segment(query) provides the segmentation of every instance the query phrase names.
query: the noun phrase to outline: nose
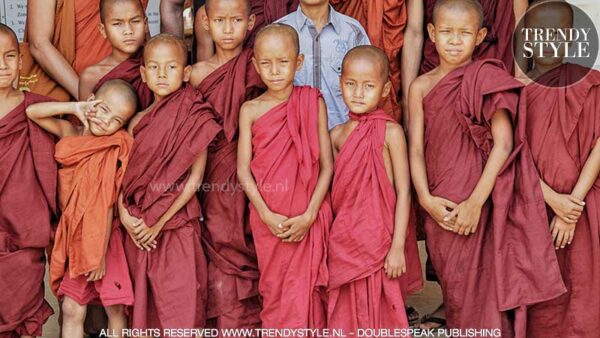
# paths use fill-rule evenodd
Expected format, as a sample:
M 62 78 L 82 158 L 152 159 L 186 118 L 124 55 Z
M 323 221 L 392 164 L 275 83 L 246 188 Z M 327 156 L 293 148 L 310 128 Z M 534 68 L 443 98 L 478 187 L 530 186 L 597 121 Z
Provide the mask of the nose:
M 462 41 L 459 32 L 454 32 L 456 33 L 451 34 L 449 43 L 450 42 L 452 44 L 460 44 Z
M 5 60 L 4 57 L 0 57 L 0 69 L 6 69 L 8 68 L 8 64 Z
M 132 26 L 128 21 L 126 24 L 125 22 L 125 25 L 123 33 L 126 35 L 131 35 L 133 33 Z
M 158 73 L 158 77 L 162 79 L 162 78 L 166 78 L 167 76 L 167 74 L 166 67 L 160 67 Z
M 233 33 L 233 25 L 231 21 L 232 20 L 225 20 L 224 31 L 225 34 L 229 34 Z
M 357 98 L 363 98 L 364 96 L 364 90 L 363 86 L 359 85 L 356 85 L 354 91 L 353 96 Z
M 279 68 L 275 62 L 271 65 L 270 71 L 272 76 L 273 75 L 279 75 L 280 73 L 280 72 Z

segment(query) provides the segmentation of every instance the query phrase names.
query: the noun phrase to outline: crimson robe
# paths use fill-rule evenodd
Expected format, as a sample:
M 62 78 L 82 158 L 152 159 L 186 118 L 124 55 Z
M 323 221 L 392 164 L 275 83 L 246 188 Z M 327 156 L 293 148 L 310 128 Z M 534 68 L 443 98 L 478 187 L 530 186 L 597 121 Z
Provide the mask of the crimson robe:
M 511 336 L 512 330 L 503 311 L 520 308 L 515 323 L 519 335 L 524 328 L 524 306 L 555 298 L 565 292 L 550 236 L 541 188 L 525 136 L 526 109 L 520 95 L 522 84 L 512 78 L 499 60 L 482 60 L 454 70 L 440 80 L 423 100 L 425 124 L 424 152 L 429 189 L 432 195 L 442 197 L 458 203 L 465 201 L 473 191 L 482 174 L 485 163 L 493 146 L 491 131 L 491 120 L 494 113 L 500 109 L 508 111 L 514 127 L 514 149 L 497 178 L 492 194 L 483 206 L 477 231 L 469 236 L 461 236 L 441 228 L 429 215 L 425 215 L 425 228 L 430 257 L 440 280 L 448 325 L 454 328 L 501 328 L 504 336 Z
M 370 41 L 372 45 L 382 49 L 388 57 L 390 64 L 390 80 L 392 85 L 391 95 L 388 95 L 384 100 L 381 107 L 389 114 L 393 116 L 397 121 L 401 121 L 401 108 L 399 102 L 399 93 L 401 89 L 401 62 L 400 58 L 404 40 L 404 32 L 407 22 L 407 17 L 406 4 L 405 0 L 381 0 L 377 1 L 369 0 L 330 0 L 330 3 L 334 6 L 337 11 L 354 18 L 359 21 L 365 29 Z
M 408 224 L 405 246 L 405 253 L 407 272 L 399 279 L 389 279 L 384 272 L 384 263 L 391 246 L 395 223 L 396 195 L 395 190 L 387 174 L 383 156 L 387 123 L 395 120 L 382 110 L 366 114 L 359 114 L 350 113 L 350 120 L 360 121 L 344 143 L 336 159 L 334 169 L 334 178 L 331 195 L 334 218 L 328 243 L 328 267 L 330 275 L 328 293 L 328 326 L 332 328 L 342 328 L 346 332 L 351 332 L 359 328 L 409 328 L 404 305 L 402 291 L 408 292 L 420 289 L 423 284 L 422 275 L 414 226 L 414 221 Z
M 246 37 L 244 47 L 252 49 L 256 35 L 261 28 L 279 19 L 297 9 L 300 0 L 250 0 L 251 9 L 251 13 L 256 16 L 255 24 L 253 30 Z
M 581 78 L 588 70 L 580 66 L 567 64 L 546 73 L 536 81 L 552 86 L 548 87 L 533 83 L 526 87 L 528 114 L 527 133 L 531 146 L 533 158 L 542 180 L 560 194 L 570 194 L 578 181 L 580 173 L 600 135 L 600 115 L 598 111 L 600 103 L 600 73 L 594 70 L 574 85 L 566 87 L 556 87 L 562 83 L 573 83 L 570 78 Z M 600 329 L 600 238 L 600 180 L 597 179 L 585 198 L 586 206 L 576 226 L 575 234 L 572 244 L 563 249 L 555 251 L 568 292 L 553 300 L 532 306 L 528 310 L 528 337 L 560 338 L 567 337 L 597 337 Z M 552 209 L 548 206 L 549 220 L 555 217 Z
M 251 162 L 251 170 L 261 195 L 271 211 L 289 217 L 293 217 L 304 213 L 314 191 L 319 173 L 319 137 L 318 132 L 319 90 L 307 86 L 294 88 L 289 100 L 274 107 L 255 121 L 252 127 L 253 158 Z M 327 282 L 326 247 L 329 229 L 332 219 L 331 204 L 327 196 L 319 209 L 317 218 L 301 242 L 287 243 L 272 234 L 267 225 L 262 222 L 255 208 L 250 204 L 250 222 L 255 242 L 260 274 L 259 291 L 263 299 L 263 309 L 260 315 L 264 328 L 323 328 L 325 324 L 325 308 L 322 300 Z
M 121 79 L 131 84 L 135 89 L 138 95 L 139 105 L 138 109 L 141 111 L 144 110 L 151 105 L 154 99 L 153 94 L 145 82 L 143 82 L 140 72 L 140 66 L 143 65 L 143 51 L 142 49 L 128 59 L 118 65 L 100 79 L 91 92 L 96 93 L 101 86 L 107 81 L 115 79 Z
M 49 101 L 48 98 L 35 94 L 25 93 L 25 100 L 0 120 L 0 208 L 0 300 L 0 337 L 11 337 L 25 335 L 41 336 L 44 323 L 54 312 L 44 298 L 45 250 L 50 243 L 51 231 L 51 214 L 56 215 L 57 208 L 56 197 L 56 179 L 57 171 L 54 159 L 54 143 L 52 138 L 27 118 L 25 111 L 28 106 L 35 103 Z
M 201 95 L 189 85 L 185 86 L 157 103 L 155 107 L 142 118 L 134 129 L 134 144 L 130 157 L 129 166 L 123 180 L 124 205 L 132 216 L 143 219 L 148 226 L 152 227 L 170 207 L 181 193 L 190 174 L 190 168 L 201 152 L 205 150 L 214 137 L 221 129 L 215 121 L 209 105 L 205 103 Z M 143 251 L 137 248 L 130 237 L 126 235 L 125 250 L 133 282 L 135 299 L 131 319 L 133 328 L 185 328 L 204 327 L 206 298 L 206 261 L 201 245 L 200 233 L 201 209 L 198 200 L 194 197 L 168 221 L 157 238 L 157 248 L 150 251 Z
M 473 54 L 473 60 L 479 60 L 493 58 L 501 60 L 510 73 L 514 73 L 514 59 L 512 43 L 515 26 L 515 22 L 513 0 L 479 0 L 482 6 L 484 16 L 483 27 L 486 27 L 488 31 L 484 40 L 475 50 Z M 427 32 L 425 32 L 425 40 L 423 48 L 423 57 L 420 70 L 420 73 L 425 73 L 430 71 L 439 65 L 439 57 L 433 43 L 429 38 Z M 425 25 L 432 23 L 434 6 L 437 0 L 425 0 L 424 4 L 425 8 Z
M 213 145 L 209 149 L 204 181 L 207 186 L 217 188 L 203 189 L 200 196 L 205 219 L 202 239 L 209 261 L 207 318 L 218 318 L 218 328 L 233 328 L 260 327 L 260 302 L 258 298 L 258 278 L 259 274 L 254 245 L 248 219 L 247 199 L 240 185 L 237 175 L 237 134 L 240 108 L 244 101 L 254 98 L 259 94 L 262 83 L 251 62 L 252 49 L 245 49 L 241 54 L 214 71 L 200 83 L 198 89 L 206 99 L 213 106 L 219 122 L 224 127 L 224 133 L 218 134 Z

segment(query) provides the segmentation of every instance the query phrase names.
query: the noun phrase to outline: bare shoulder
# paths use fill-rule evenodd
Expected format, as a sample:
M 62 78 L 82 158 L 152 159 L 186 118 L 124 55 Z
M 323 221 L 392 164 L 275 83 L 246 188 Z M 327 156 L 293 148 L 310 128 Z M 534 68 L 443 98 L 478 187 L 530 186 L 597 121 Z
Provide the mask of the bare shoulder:
M 195 87 L 198 87 L 206 77 L 207 77 L 216 69 L 209 59 L 204 61 L 196 62 L 192 67 L 192 71 L 190 79 L 190 83 Z
M 330 133 L 329 131 L 331 143 L 334 148 L 337 152 L 341 147 L 341 141 L 344 131 L 344 126 L 346 123 L 335 126 L 332 130 L 331 128 Z
M 394 121 L 387 121 L 386 124 L 385 143 L 388 145 L 392 145 L 401 143 L 405 143 L 405 134 L 404 130 L 400 124 Z
M 127 130 L 129 134 L 133 136 L 133 131 L 134 129 L 140 121 L 150 110 L 152 106 L 144 110 L 137 113 L 131 118 L 127 127 Z

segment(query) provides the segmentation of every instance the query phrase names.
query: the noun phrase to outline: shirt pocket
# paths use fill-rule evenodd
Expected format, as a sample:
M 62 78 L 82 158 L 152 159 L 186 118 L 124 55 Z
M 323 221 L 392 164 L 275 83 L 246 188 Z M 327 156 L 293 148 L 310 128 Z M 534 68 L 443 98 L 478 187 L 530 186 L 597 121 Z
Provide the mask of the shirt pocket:
M 341 97 L 342 95 L 340 84 L 341 75 L 342 71 L 342 65 L 343 57 L 333 57 L 328 65 L 330 69 L 329 73 L 331 74 L 331 82 L 332 90 L 334 95 Z

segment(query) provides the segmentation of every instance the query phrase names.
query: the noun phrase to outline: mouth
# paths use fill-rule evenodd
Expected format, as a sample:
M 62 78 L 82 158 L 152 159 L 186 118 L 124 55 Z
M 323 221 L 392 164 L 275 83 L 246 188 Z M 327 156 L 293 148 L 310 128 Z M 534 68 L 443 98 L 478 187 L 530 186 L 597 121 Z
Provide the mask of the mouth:
M 167 88 L 168 86 L 168 84 L 164 83 L 159 83 L 158 82 L 157 87 L 162 88 Z
M 363 106 L 366 104 L 364 102 L 352 101 L 350 102 L 354 105 Z
M 234 42 L 234 39 L 232 38 L 224 38 L 226 39 L 222 39 L 221 41 L 226 44 L 230 44 Z
M 95 121 L 93 121 L 92 124 L 98 129 L 102 132 L 106 132 L 106 130 L 102 125 L 102 124 Z
M 270 83 L 276 83 L 274 84 L 282 83 L 283 81 L 283 79 L 272 79 L 274 80 L 269 80 Z
M 127 39 L 129 40 L 124 40 L 123 43 L 127 45 L 134 44 L 136 43 L 136 40 L 134 39 Z
M 462 54 L 462 50 L 452 49 L 448 49 L 447 51 L 446 49 L 447 54 L 454 56 L 459 55 L 461 52 Z

